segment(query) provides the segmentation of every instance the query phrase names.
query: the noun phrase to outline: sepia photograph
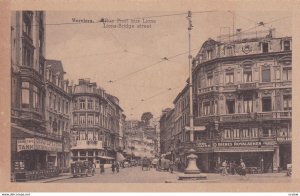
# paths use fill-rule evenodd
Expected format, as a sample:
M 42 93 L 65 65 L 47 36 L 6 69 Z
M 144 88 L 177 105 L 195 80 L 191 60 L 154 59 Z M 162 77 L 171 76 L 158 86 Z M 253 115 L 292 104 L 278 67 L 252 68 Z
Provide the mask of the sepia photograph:
M 79 2 L 76 8 L 68 9 L 70 3 L 58 5 L 36 6 L 37 4 L 18 6 L 16 2 L 8 10 L 9 30 L 6 49 L 9 53 L 7 65 L 7 85 L 1 86 L 1 92 L 6 92 L 10 103 L 2 101 L 1 115 L 7 117 L 8 123 L 2 127 L 8 135 L 7 145 L 1 147 L 9 152 L 0 159 L 7 161 L 8 167 L 1 171 L 7 172 L 9 187 L 49 187 L 68 190 L 73 187 L 78 191 L 81 187 L 95 186 L 108 187 L 123 186 L 126 190 L 138 183 L 145 187 L 174 187 L 189 183 L 191 187 L 214 187 L 223 185 L 232 190 L 235 185 L 258 187 L 280 184 L 290 187 L 297 181 L 297 166 L 294 143 L 297 132 L 292 117 L 293 103 L 298 99 L 294 89 L 297 78 L 293 49 L 297 51 L 296 22 L 297 10 L 279 9 L 286 4 L 278 0 L 277 9 L 264 9 L 262 5 L 224 0 L 224 7 L 216 2 L 202 6 L 195 1 L 186 6 L 175 3 L 169 6 L 149 1 L 128 1 L 134 8 L 120 7 L 116 1 L 106 8 L 103 4 L 90 4 L 88 9 L 81 9 Z M 295 81 L 291 82 L 293 73 Z

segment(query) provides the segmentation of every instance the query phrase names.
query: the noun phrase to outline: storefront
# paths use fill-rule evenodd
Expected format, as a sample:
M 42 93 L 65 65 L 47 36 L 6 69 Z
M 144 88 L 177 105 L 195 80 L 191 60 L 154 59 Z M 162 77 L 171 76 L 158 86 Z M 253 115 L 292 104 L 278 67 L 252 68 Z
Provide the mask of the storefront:
M 287 164 L 291 164 L 292 162 L 292 149 L 291 140 L 285 139 L 286 140 L 281 139 L 283 140 L 278 140 L 279 146 L 279 155 L 280 159 L 279 162 L 279 166 L 281 170 L 286 170 L 287 168 Z
M 220 167 L 223 161 L 226 160 L 228 164 L 231 163 L 240 164 L 241 159 L 245 162 L 246 166 L 256 172 L 272 172 L 277 165 L 277 161 L 279 158 L 277 154 L 278 150 L 277 151 L 278 147 L 274 141 L 236 141 L 234 142 L 200 142 L 196 143 L 195 149 L 198 156 L 197 165 L 200 170 L 204 172 L 216 172 L 217 168 Z
M 13 164 L 13 170 L 12 172 L 14 176 L 15 180 L 23 180 L 23 181 L 43 178 L 48 177 L 59 174 L 59 169 L 57 166 L 58 159 L 57 158 L 57 153 L 62 151 L 62 144 L 59 142 L 46 139 L 35 136 L 30 138 L 15 138 L 15 142 L 16 148 L 14 148 L 13 154 L 14 154 L 12 162 Z M 22 162 L 22 169 L 14 166 L 20 165 Z

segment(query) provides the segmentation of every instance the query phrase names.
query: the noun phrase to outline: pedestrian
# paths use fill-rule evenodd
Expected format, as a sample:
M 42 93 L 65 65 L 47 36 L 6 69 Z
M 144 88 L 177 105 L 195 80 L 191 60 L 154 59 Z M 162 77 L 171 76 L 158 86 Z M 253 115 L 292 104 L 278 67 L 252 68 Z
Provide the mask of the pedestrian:
M 113 174 L 115 173 L 115 163 L 113 161 L 111 166 Z
M 232 162 L 232 167 L 231 174 L 234 175 L 236 174 L 236 168 L 237 166 L 235 161 Z
M 100 174 L 103 174 L 105 172 L 104 168 L 104 164 L 100 164 Z
M 246 166 L 243 160 L 241 158 L 240 164 L 241 170 L 241 174 L 239 175 L 246 176 Z
M 115 162 L 116 172 L 119 173 L 119 167 L 120 167 L 118 162 Z
M 92 167 L 92 173 L 95 174 L 96 172 L 96 166 L 95 162 L 93 162 Z
M 170 173 L 173 173 L 173 168 L 174 170 L 173 165 L 174 165 L 173 161 L 170 161 L 169 166 Z
M 222 173 L 220 173 L 224 176 L 228 174 L 227 171 L 227 162 L 225 159 L 222 163 Z

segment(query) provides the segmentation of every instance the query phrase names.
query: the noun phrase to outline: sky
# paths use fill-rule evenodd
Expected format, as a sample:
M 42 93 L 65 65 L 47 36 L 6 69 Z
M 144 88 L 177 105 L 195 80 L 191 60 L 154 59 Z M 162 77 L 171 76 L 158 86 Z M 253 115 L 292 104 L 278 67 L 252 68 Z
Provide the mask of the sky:
M 46 59 L 54 59 L 62 61 L 66 73 L 65 78 L 76 84 L 80 78 L 89 78 L 91 82 L 95 82 L 109 93 L 119 98 L 121 106 L 128 119 L 140 119 L 143 112 L 151 112 L 155 117 L 159 117 L 163 108 L 173 107 L 173 100 L 185 85 L 188 77 L 188 22 L 186 18 L 186 10 L 173 12 L 142 12 L 138 11 L 100 12 L 46 11 L 46 53 Z M 256 26 L 259 21 L 266 23 L 265 27 L 259 27 L 255 30 L 265 30 L 269 27 L 276 28 L 275 37 L 291 36 L 292 28 L 292 13 L 280 11 L 249 12 L 233 10 L 231 13 L 227 11 L 218 11 L 206 13 L 196 13 L 192 10 L 192 21 L 191 42 L 192 56 L 196 55 L 204 41 L 210 38 L 216 39 L 220 34 L 224 34 L 232 31 L 233 21 L 235 29 L 239 28 L 245 30 Z M 174 15 L 168 16 L 148 18 L 156 22 L 151 24 L 151 28 L 104 28 L 103 23 L 85 23 L 77 24 L 73 23 L 73 19 L 83 19 L 97 21 L 104 17 L 111 20 L 140 18 L 161 15 Z M 162 60 L 165 56 L 170 60 Z

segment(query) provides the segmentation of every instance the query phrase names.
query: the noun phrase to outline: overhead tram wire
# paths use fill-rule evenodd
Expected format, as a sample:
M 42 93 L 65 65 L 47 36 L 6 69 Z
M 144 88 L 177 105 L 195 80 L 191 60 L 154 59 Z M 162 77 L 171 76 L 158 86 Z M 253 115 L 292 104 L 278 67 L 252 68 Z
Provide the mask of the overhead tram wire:
M 168 90 L 161 91 L 147 98 L 143 99 L 141 99 L 139 103 L 130 109 L 133 110 L 139 106 L 143 103 L 144 103 L 156 97 L 164 94 L 171 91 L 181 88 L 181 85 L 180 87 L 170 88 L 166 89 Z

